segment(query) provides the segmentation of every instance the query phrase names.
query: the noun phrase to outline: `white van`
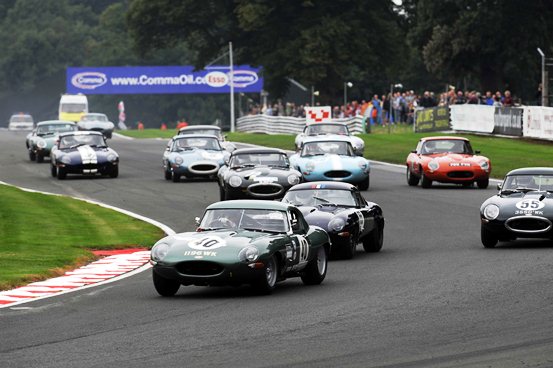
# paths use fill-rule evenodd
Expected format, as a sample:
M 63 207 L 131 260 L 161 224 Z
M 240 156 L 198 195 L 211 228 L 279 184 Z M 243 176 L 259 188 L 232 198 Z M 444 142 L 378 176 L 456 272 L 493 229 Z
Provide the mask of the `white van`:
M 88 101 L 86 96 L 82 94 L 73 95 L 67 94 L 63 94 L 60 99 L 59 108 L 59 120 L 76 122 L 80 121 L 81 117 L 89 111 L 88 106 Z

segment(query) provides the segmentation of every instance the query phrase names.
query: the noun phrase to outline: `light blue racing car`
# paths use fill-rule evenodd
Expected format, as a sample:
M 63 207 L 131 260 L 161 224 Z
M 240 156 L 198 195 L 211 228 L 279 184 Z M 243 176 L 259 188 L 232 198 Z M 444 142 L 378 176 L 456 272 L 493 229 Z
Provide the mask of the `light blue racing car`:
M 369 161 L 362 157 L 356 155 L 350 142 L 349 137 L 339 137 L 335 136 L 324 139 L 320 137 L 306 138 L 303 143 L 300 152 L 295 154 L 290 157 L 290 161 L 293 166 L 303 174 L 304 181 L 325 181 L 323 180 L 345 182 L 358 185 L 360 190 L 368 190 L 370 182 L 370 166 Z
M 164 176 L 166 180 L 180 181 L 181 176 L 188 178 L 201 177 L 215 179 L 218 171 L 230 154 L 222 148 L 217 137 L 209 135 L 177 135 L 170 140 L 163 155 L 163 162 Z

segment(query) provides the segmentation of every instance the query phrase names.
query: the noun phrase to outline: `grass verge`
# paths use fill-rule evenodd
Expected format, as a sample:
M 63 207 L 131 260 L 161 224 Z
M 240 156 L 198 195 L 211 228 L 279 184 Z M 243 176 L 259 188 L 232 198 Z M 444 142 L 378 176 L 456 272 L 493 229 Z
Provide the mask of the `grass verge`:
M 0 291 L 31 282 L 45 279 L 62 273 L 68 269 L 82 265 L 95 259 L 89 249 L 116 249 L 142 247 L 149 247 L 165 235 L 160 229 L 152 225 L 112 210 L 63 196 L 55 196 L 26 192 L 12 186 L 0 185 Z

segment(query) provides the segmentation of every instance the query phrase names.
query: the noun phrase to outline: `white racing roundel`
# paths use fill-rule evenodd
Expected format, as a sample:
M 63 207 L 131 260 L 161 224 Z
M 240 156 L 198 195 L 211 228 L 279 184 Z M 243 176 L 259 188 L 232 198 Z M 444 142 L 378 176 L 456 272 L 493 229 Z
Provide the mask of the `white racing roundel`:
M 210 250 L 215 249 L 226 246 L 226 241 L 218 236 L 208 236 L 197 239 L 192 240 L 187 244 L 190 248 L 198 250 Z
M 525 210 L 530 211 L 542 209 L 545 205 L 545 203 L 536 199 L 525 199 L 516 203 L 516 207 L 521 210 Z

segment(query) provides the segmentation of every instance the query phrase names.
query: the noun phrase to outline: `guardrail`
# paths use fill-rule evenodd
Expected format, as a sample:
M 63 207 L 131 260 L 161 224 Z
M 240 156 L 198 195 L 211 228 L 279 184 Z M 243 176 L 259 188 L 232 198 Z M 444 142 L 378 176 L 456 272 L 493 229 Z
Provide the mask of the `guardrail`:
M 258 133 L 271 134 L 298 134 L 302 132 L 306 124 L 305 122 L 305 118 L 300 118 L 280 116 L 258 115 L 249 115 L 238 118 L 236 122 L 236 130 L 239 132 Z M 365 133 L 364 118 L 361 116 L 357 116 L 352 118 L 338 119 L 332 119 L 332 122 L 342 123 L 347 125 L 352 134 Z

